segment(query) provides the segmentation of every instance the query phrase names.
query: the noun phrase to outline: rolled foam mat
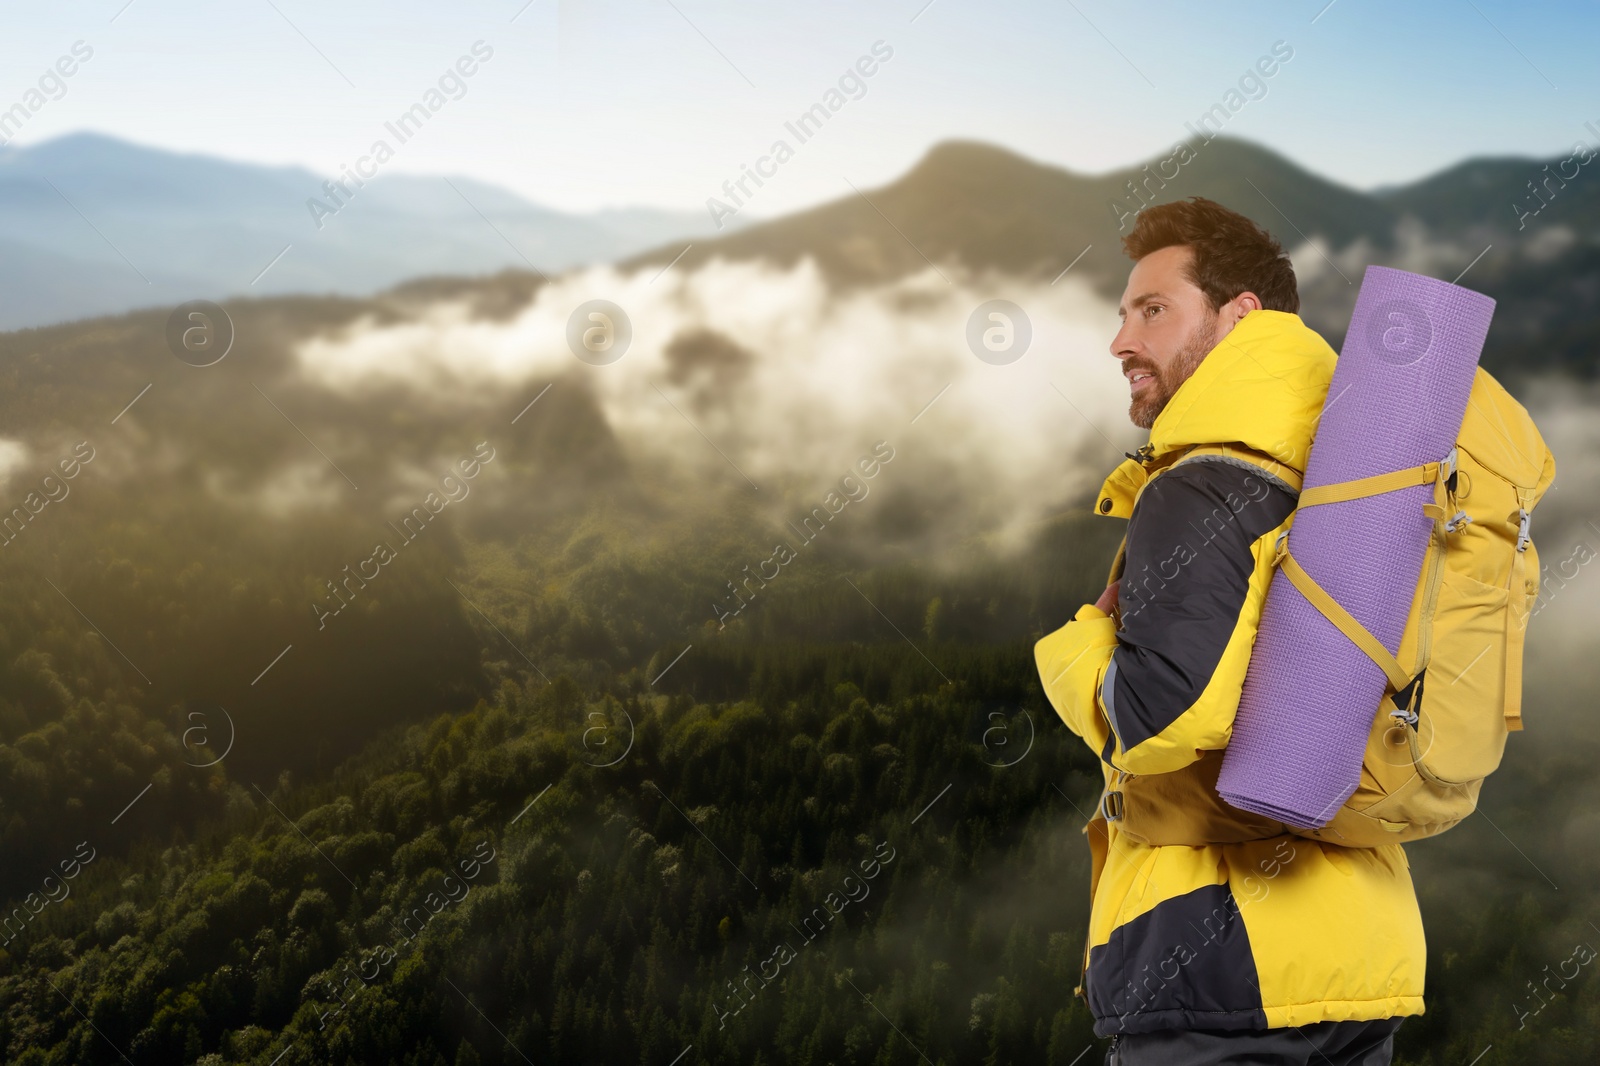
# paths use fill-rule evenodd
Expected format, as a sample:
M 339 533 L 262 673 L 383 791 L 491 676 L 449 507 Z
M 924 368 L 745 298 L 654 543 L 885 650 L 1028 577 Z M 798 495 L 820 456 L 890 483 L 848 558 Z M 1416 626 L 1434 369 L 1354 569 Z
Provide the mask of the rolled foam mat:
M 1303 481 L 1307 488 L 1361 478 L 1445 458 L 1456 441 L 1494 307 L 1493 299 L 1458 286 L 1404 271 L 1371 265 L 1367 269 L 1328 392 Z M 1219 775 L 1217 790 L 1230 804 L 1304 829 L 1325 826 L 1356 788 L 1371 724 L 1388 683 L 1382 670 L 1309 602 L 1280 569 L 1269 586 L 1229 745 Z M 1397 653 L 1433 526 L 1421 508 L 1433 498 L 1433 485 L 1419 485 L 1359 499 L 1317 505 L 1296 513 L 1288 546 L 1305 571 L 1389 650 Z

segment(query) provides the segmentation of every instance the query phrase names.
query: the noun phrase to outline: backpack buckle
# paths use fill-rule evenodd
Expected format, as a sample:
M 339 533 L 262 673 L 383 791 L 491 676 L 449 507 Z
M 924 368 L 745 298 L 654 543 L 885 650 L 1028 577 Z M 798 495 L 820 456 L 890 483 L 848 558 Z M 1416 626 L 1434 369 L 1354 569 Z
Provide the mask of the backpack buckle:
M 1407 725 L 1415 727 L 1419 719 L 1419 710 L 1425 670 L 1416 675 L 1405 687 L 1394 693 L 1392 699 L 1395 709 L 1390 712 L 1390 717 L 1403 722 Z
M 1472 518 L 1463 510 L 1457 510 L 1453 516 L 1445 523 L 1444 529 L 1446 533 L 1453 533 L 1466 524 L 1472 522 Z M 1519 546 L 1521 542 L 1519 538 Z
M 1101 813 L 1108 822 L 1120 820 L 1124 812 L 1123 794 L 1120 790 L 1108 791 L 1103 797 L 1101 804 Z
M 1523 508 L 1518 508 L 1519 524 L 1516 546 L 1516 551 L 1521 552 L 1525 551 L 1530 540 L 1529 532 L 1531 517 L 1531 511 Z
M 1441 462 L 1440 477 L 1444 482 L 1447 490 L 1453 499 L 1457 486 L 1458 460 L 1457 447 L 1453 447 Z

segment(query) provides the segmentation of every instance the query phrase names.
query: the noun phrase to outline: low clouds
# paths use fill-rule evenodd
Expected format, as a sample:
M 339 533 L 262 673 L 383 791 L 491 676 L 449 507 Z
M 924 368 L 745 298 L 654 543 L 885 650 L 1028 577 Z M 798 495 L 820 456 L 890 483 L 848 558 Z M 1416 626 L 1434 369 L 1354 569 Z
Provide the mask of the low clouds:
M 410 319 L 381 325 L 371 317 L 299 344 L 296 355 L 305 380 L 352 399 L 399 390 L 426 402 L 506 412 L 507 421 L 551 381 L 558 383 L 540 404 L 559 404 L 573 388 L 588 391 L 637 471 L 654 479 L 760 491 L 757 502 L 777 506 L 784 494 L 812 493 L 871 441 L 893 436 L 907 462 L 897 473 L 936 540 L 958 539 L 976 532 L 1017 531 L 1094 487 L 1125 450 L 1144 438 L 1127 420 L 1127 389 L 1107 348 L 1116 327 L 1115 307 L 1068 279 L 1057 285 L 930 271 L 876 288 L 834 291 L 809 259 L 789 269 L 716 260 L 693 272 L 597 268 L 567 275 L 541 287 L 521 312 L 494 322 L 474 316 L 465 303 L 441 302 L 418 306 Z M 1033 337 L 1025 357 L 1004 367 L 983 363 L 966 347 L 965 328 L 974 307 L 998 296 L 1013 301 L 1030 317 Z M 632 321 L 632 340 L 625 357 L 606 367 L 581 364 L 567 347 L 567 320 L 576 307 L 598 297 L 617 303 Z

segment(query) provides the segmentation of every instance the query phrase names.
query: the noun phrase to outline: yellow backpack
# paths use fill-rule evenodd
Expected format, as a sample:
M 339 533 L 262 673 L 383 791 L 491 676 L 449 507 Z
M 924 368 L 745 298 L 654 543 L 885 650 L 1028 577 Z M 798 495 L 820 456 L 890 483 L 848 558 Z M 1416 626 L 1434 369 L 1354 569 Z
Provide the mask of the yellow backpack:
M 1441 460 L 1396 472 L 1302 491 L 1296 509 L 1351 499 L 1418 484 L 1434 484 L 1434 501 L 1424 506 L 1435 525 L 1397 655 L 1393 656 L 1301 568 L 1289 550 L 1288 528 L 1278 537 L 1275 563 L 1311 603 L 1383 669 L 1390 682 L 1375 712 L 1357 789 L 1326 827 L 1293 832 L 1345 846 L 1373 846 L 1425 838 L 1450 828 L 1474 811 L 1483 779 L 1500 765 L 1508 733 L 1521 729 L 1522 668 L 1525 628 L 1540 585 L 1538 554 L 1529 535 L 1529 516 L 1555 477 L 1555 460 L 1526 410 L 1487 372 L 1478 368 L 1454 450 Z M 1255 461 L 1294 484 L 1294 472 L 1259 455 Z

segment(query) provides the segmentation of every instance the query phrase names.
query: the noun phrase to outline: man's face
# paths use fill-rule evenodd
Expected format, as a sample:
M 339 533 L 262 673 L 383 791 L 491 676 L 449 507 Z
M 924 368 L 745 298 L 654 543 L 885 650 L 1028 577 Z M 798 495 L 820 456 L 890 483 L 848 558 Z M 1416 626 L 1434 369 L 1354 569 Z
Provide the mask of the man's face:
M 1184 273 L 1193 251 L 1189 246 L 1170 246 L 1147 254 L 1134 264 L 1118 311 L 1124 320 L 1109 349 L 1120 361 L 1131 390 L 1130 419 L 1138 427 L 1149 429 L 1172 396 L 1242 313 L 1235 306 L 1245 294 L 1213 313 L 1203 292 Z

